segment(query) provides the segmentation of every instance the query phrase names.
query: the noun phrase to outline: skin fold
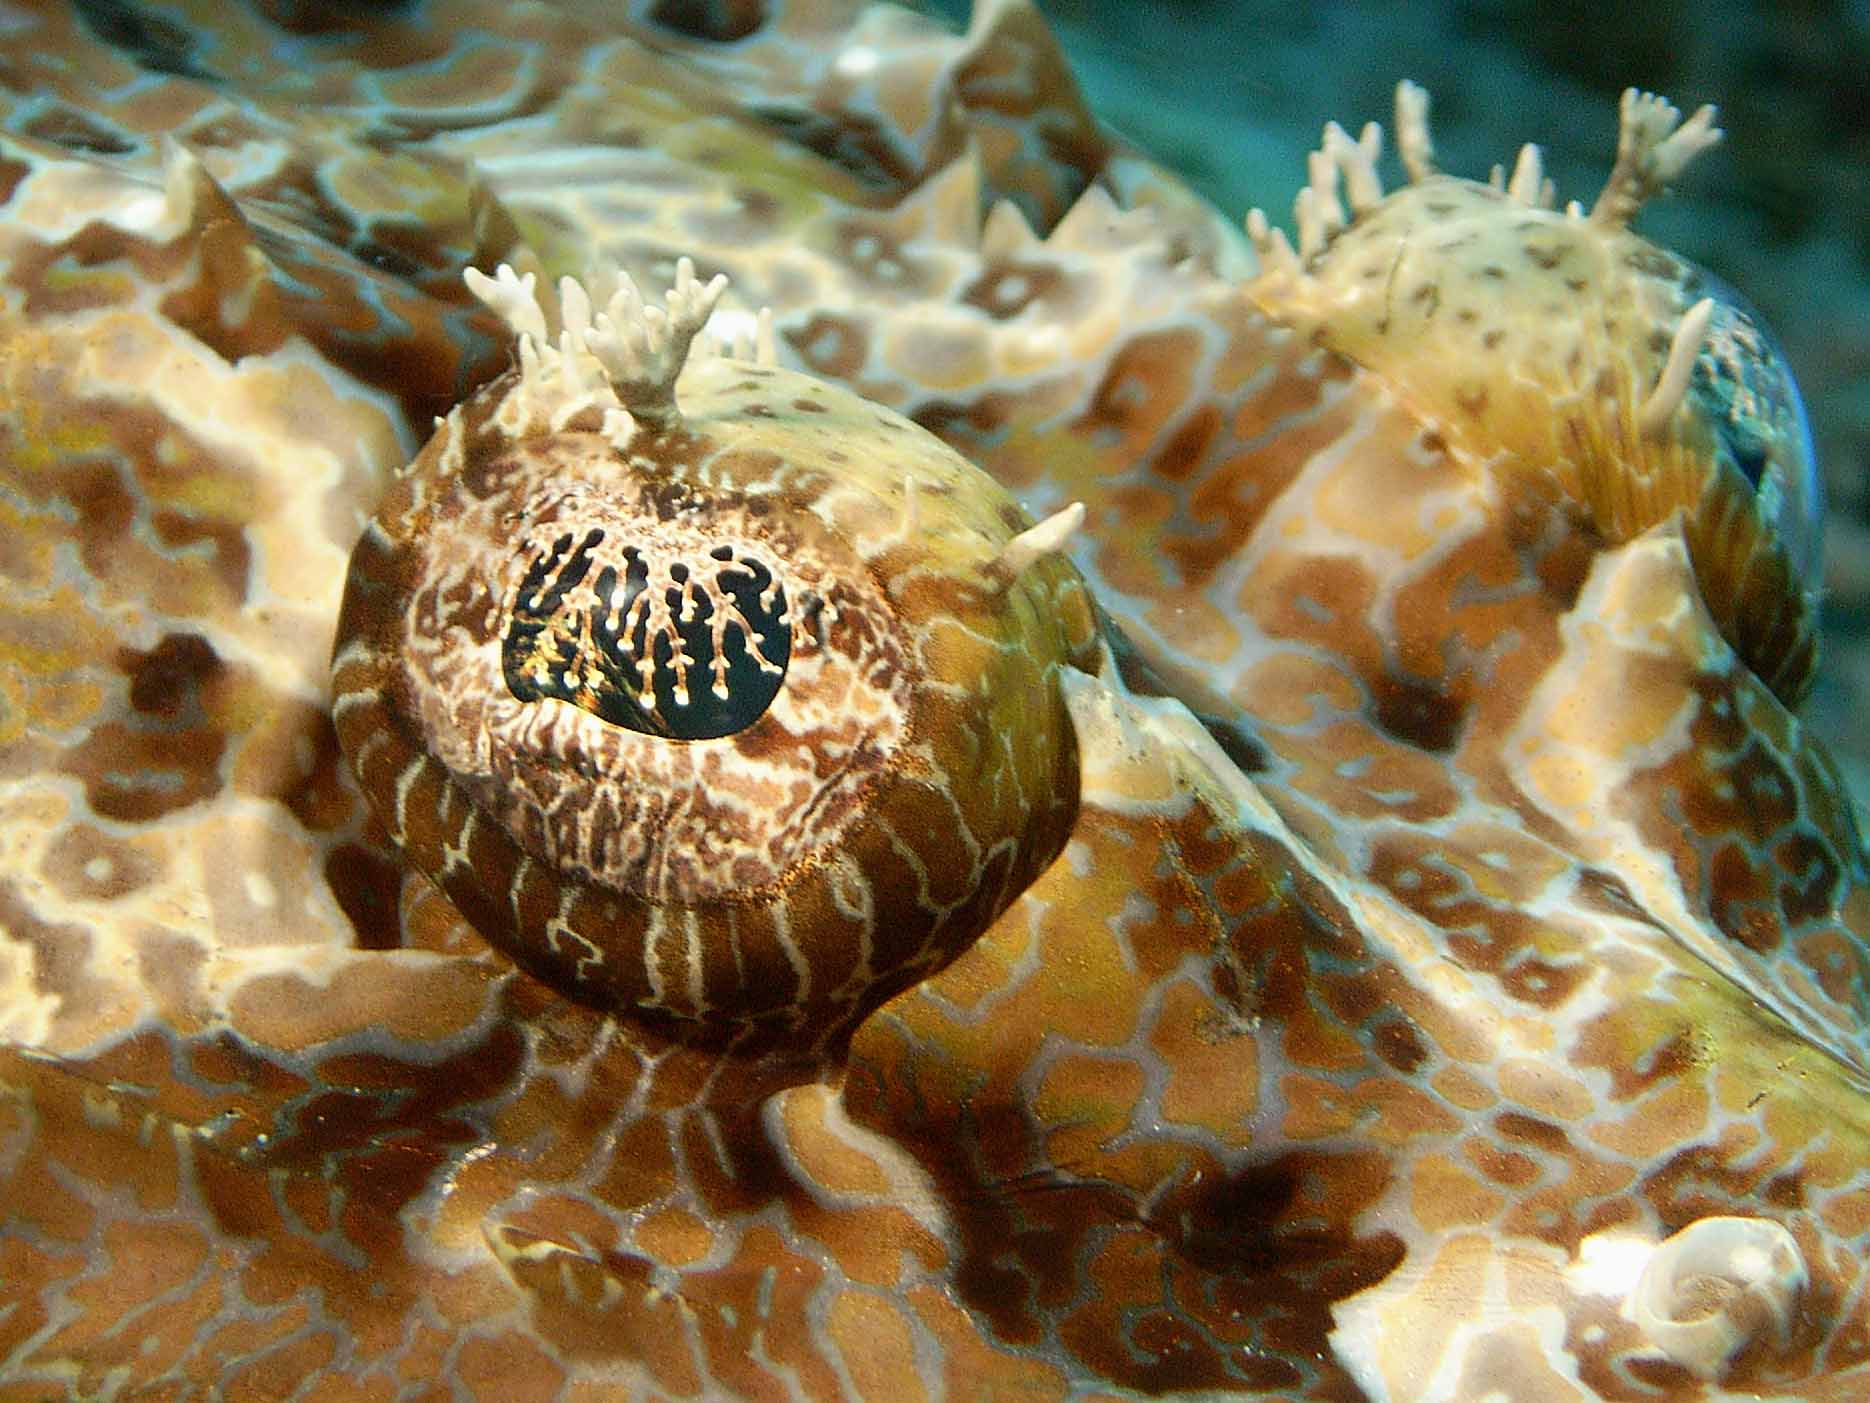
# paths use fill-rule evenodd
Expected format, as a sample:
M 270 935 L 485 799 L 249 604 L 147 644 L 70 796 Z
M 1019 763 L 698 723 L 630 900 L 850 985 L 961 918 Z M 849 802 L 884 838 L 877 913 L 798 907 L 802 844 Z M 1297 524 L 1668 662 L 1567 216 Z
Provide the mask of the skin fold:
M 1712 130 L 1634 94 L 1597 208 L 1563 209 L 1527 158 L 1491 187 L 1436 172 L 1420 94 L 1404 87 L 1393 134 L 1408 181 L 1385 192 L 1375 137 L 1327 129 L 1287 236 L 1220 215 L 1096 125 L 1032 5 L 983 0 L 965 36 L 886 5 L 228 7 L 10 5 L 0 104 L 0 1398 L 942 1399 L 1287 1398 L 1341 1402 L 1858 1399 L 1870 1385 L 1870 950 L 1866 851 L 1835 769 L 1795 712 L 1812 670 L 1808 452 L 1790 379 L 1745 309 L 1628 227 Z M 660 569 L 725 542 L 782 679 L 690 737 L 643 681 L 699 645 L 679 605 L 587 667 L 606 595 L 562 572 L 588 514 Z M 504 682 L 470 673 L 514 637 Z

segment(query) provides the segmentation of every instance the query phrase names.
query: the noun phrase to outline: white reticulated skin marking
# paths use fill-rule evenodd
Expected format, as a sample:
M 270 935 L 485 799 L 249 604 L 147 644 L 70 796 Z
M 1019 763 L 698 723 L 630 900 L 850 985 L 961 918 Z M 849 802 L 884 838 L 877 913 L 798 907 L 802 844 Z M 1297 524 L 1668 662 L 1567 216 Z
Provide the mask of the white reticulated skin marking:
M 783 954 L 794 972 L 796 980 L 796 1000 L 802 1004 L 815 997 L 814 971 L 806 952 L 802 949 L 792 927 L 790 909 L 784 902 L 774 904 L 771 915 L 775 938 Z
M 377 753 L 391 743 L 389 738 L 379 731 L 370 733 L 359 746 L 352 761 L 354 768 L 361 770 L 374 758 Z M 357 705 L 368 706 L 376 704 L 376 699 L 368 694 L 354 694 Z
M 522 856 L 514 868 L 513 873 L 506 895 L 508 907 L 517 918 L 522 909 L 524 891 L 533 872 L 534 864 L 531 856 Z
M 408 832 L 408 798 L 410 793 L 429 761 L 425 758 L 419 758 L 406 765 L 396 781 L 394 795 L 392 835 L 399 842 L 404 841 Z
M 705 986 L 705 939 L 697 913 L 691 909 L 681 912 L 682 934 L 682 946 L 685 953 L 685 972 L 691 1006 L 697 1009 L 706 1009 L 708 1005 Z
M 876 1204 L 904 1210 L 937 1240 L 954 1249 L 952 1226 L 939 1191 L 926 1167 L 896 1142 L 850 1119 L 835 1088 L 822 1084 L 809 1084 L 788 1088 L 767 1099 L 759 1109 L 763 1130 L 797 1181 L 813 1199 L 830 1212 Z M 788 1121 L 796 1116 L 860 1156 L 889 1186 L 884 1193 L 829 1186 L 813 1173 L 800 1153 Z
M 602 964 L 604 956 L 601 949 L 571 926 L 569 919 L 577 898 L 576 890 L 568 886 L 560 891 L 557 911 L 547 923 L 545 930 L 546 939 L 550 947 L 561 956 L 575 955 L 575 963 L 581 971 Z
M 648 913 L 644 941 L 647 957 L 645 961 L 646 982 L 652 1000 L 658 1005 L 666 1005 L 669 1001 L 669 985 L 662 956 L 668 942 L 670 916 L 669 909 L 655 905 Z
M 872 914 L 872 895 L 867 879 L 854 861 L 846 855 L 840 853 L 832 861 L 831 867 L 834 874 L 831 892 L 839 912 L 854 921 L 867 924 Z
M 457 803 L 464 803 L 453 784 L 445 784 L 442 789 L 442 807 L 439 816 L 444 832 L 453 832 L 442 846 L 443 875 L 453 874 L 470 866 L 469 854 L 479 818 L 478 810 L 470 803 L 466 803 L 458 828 L 450 820 L 450 815 Z

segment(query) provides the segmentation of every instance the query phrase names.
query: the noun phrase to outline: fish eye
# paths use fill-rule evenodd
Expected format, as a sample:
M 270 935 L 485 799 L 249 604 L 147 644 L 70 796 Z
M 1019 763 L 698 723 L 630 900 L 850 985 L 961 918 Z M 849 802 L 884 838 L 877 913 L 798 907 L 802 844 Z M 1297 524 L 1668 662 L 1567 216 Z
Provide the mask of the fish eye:
M 1712 298 L 1715 305 L 1689 387 L 1688 405 L 1708 423 L 1716 453 L 1753 487 L 1757 511 L 1785 549 L 1797 575 L 1815 589 L 1821 572 L 1825 494 L 1805 405 L 1779 340 L 1742 295 L 1713 274 L 1698 269 L 1701 293 Z
M 644 538 L 623 544 L 600 528 L 590 528 L 579 541 L 566 531 L 523 552 L 530 562 L 514 596 L 502 648 L 502 671 L 508 690 L 519 701 L 564 700 L 608 723 L 647 735 L 683 741 L 714 739 L 744 731 L 761 717 L 780 692 L 794 649 L 785 587 L 777 567 L 751 545 L 719 545 L 697 553 L 659 547 Z
M 826 1037 L 968 947 L 1061 849 L 1077 809 L 1077 745 L 1060 675 L 1096 667 L 1098 625 L 1082 581 L 1059 553 L 1083 508 L 1026 528 L 1010 495 L 931 434 L 853 394 L 762 361 L 687 352 L 720 291 L 682 264 L 667 307 L 646 315 L 633 284 L 617 288 L 599 321 L 585 289 L 566 280 L 560 334 L 517 276 L 468 281 L 516 330 L 520 364 L 452 412 L 388 495 L 352 555 L 334 662 L 334 719 L 354 772 L 392 837 L 484 936 L 562 994 L 658 1020 L 687 1038 Z

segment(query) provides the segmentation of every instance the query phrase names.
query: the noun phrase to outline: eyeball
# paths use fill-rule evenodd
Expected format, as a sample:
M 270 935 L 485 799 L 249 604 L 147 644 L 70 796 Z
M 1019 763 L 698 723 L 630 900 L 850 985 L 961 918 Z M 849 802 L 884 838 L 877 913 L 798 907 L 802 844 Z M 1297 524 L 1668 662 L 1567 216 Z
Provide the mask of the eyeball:
M 1796 577 L 1815 593 L 1821 576 L 1825 493 L 1805 406 L 1782 347 L 1764 320 L 1736 290 L 1704 269 L 1692 268 L 1686 279 L 1691 291 L 1712 300 L 1710 321 L 1696 360 L 1686 399 L 1687 411 L 1707 424 L 1718 459 L 1753 489 L 1754 509 L 1790 557 Z
M 561 284 L 556 342 L 529 284 L 510 275 L 471 281 L 518 331 L 519 367 L 454 410 L 390 492 L 353 553 L 334 657 L 335 719 L 351 766 L 391 835 L 486 937 L 530 971 L 585 1002 L 705 1028 L 823 1033 L 954 958 L 1059 851 L 1076 811 L 1077 759 L 1058 674 L 1093 665 L 1097 625 L 1081 580 L 1057 552 L 1076 516 L 1031 526 L 1003 490 L 937 440 L 900 416 L 798 373 L 690 347 L 719 292 L 683 267 L 666 307 L 648 307 L 625 279 L 600 303 L 577 283 Z

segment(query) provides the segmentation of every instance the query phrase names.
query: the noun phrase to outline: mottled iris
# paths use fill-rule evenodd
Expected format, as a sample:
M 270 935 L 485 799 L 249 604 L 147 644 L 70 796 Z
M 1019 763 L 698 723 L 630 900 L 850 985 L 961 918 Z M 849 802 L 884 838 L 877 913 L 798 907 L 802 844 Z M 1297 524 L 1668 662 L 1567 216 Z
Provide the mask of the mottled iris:
M 535 550 L 514 599 L 502 654 L 504 677 L 514 696 L 526 702 L 556 697 L 630 731 L 677 740 L 701 740 L 733 734 L 753 724 L 771 705 L 783 682 L 792 646 L 785 591 L 772 566 L 744 548 L 722 544 L 693 559 L 634 544 L 606 541 L 605 532 L 592 528 L 581 536 L 567 532 Z

